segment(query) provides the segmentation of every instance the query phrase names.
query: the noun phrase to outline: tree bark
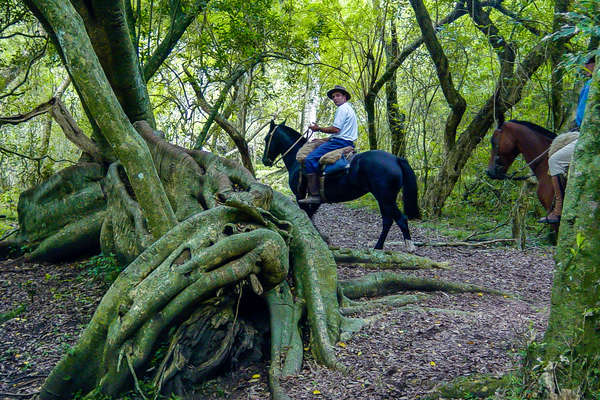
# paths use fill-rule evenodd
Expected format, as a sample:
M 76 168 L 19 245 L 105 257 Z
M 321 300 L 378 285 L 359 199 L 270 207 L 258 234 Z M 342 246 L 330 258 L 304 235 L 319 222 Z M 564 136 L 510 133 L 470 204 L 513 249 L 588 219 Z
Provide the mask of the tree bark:
M 429 53 L 434 63 L 440 84 L 445 97 L 451 110 L 446 122 L 444 137 L 445 153 L 451 152 L 454 147 L 457 128 L 466 109 L 466 102 L 454 86 L 451 74 L 449 68 L 448 60 L 436 36 L 430 16 L 422 0 L 409 0 L 413 8 Z
M 397 95 L 396 71 L 395 70 L 390 79 L 386 84 L 386 107 L 388 122 L 391 138 L 391 145 L 392 153 L 400 157 L 405 157 L 406 149 L 406 134 L 404 126 L 405 114 L 401 111 Z M 390 42 L 386 46 L 387 66 L 389 67 L 393 59 L 397 58 L 399 51 L 399 47 L 396 29 L 394 21 L 390 21 L 391 28 L 390 31 Z
M 559 65 L 562 57 L 566 50 L 563 42 L 554 42 L 551 51 L 551 58 L 550 56 L 552 74 L 551 77 L 551 98 L 552 120 L 552 130 L 557 133 L 566 121 L 567 116 L 569 115 L 568 110 L 564 107 L 562 99 L 564 88 L 563 79 L 564 73 L 563 68 Z M 553 32 L 557 32 L 566 24 L 565 15 L 571 2 L 570 0 L 556 0 L 554 6 Z
M 600 127 L 600 73 L 596 68 L 587 103 L 586 112 L 570 169 L 559 233 L 556 255 L 556 265 L 552 295 L 552 304 L 548 327 L 544 339 L 546 345 L 544 359 L 552 364 L 557 384 L 562 390 L 567 389 L 578 391 L 583 399 L 598 391 L 598 382 L 594 375 L 594 369 L 599 367 L 597 355 L 600 351 L 600 311 L 598 305 L 600 290 L 598 283 L 600 279 L 600 190 L 600 138 L 598 134 Z
M 72 79 L 94 120 L 124 166 L 130 179 L 131 184 L 148 222 L 149 229 L 156 240 L 176 224 L 175 216 L 164 192 L 146 144 L 134 130 L 112 89 L 111 84 L 107 79 L 87 33 L 82 19 L 69 2 L 65 0 L 29 0 L 28 4 L 34 13 L 45 25 L 62 57 Z M 110 21 L 122 29 L 126 22 L 121 20 L 119 10 L 103 9 Z M 130 117 L 149 117 L 149 102 L 146 108 L 143 104 L 130 108 Z M 132 77 L 135 86 L 139 84 L 134 76 L 140 77 L 139 68 L 126 64 L 124 70 L 135 70 L 139 73 L 128 77 L 127 85 L 130 86 Z M 116 46 L 108 59 L 120 59 L 119 55 L 127 49 Z M 113 83 L 119 89 L 125 84 L 123 75 L 115 74 Z M 144 95 L 140 95 L 140 91 L 147 94 L 144 87 L 133 91 L 138 96 L 132 96 L 137 100 Z M 133 99 L 127 97 L 119 99 L 128 105 Z M 117 12 L 118 19 L 113 21 L 111 12 Z M 125 28 L 123 34 L 129 42 L 129 35 Z M 114 40 L 125 40 L 120 36 Z M 111 33 L 106 40 L 113 38 Z M 124 57 L 124 61 L 130 58 Z

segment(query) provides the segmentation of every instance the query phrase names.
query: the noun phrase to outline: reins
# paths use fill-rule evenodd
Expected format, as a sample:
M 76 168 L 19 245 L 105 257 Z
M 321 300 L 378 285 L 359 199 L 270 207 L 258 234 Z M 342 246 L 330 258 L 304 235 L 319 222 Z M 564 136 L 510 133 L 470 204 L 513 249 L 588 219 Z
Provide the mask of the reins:
M 549 152 L 550 148 L 549 146 L 546 150 L 541 153 L 531 161 L 518 170 L 513 173 L 509 176 L 505 176 L 505 179 L 511 180 L 515 180 L 517 181 L 529 179 L 531 177 L 535 176 L 535 174 L 533 174 L 526 176 L 516 177 L 516 175 L 526 168 L 530 166 L 532 170 L 534 169 L 531 165 L 537 161 L 539 159 Z M 537 163 L 536 166 L 537 168 Z
M 294 148 L 296 144 L 300 142 L 304 136 L 305 135 L 310 132 L 312 132 L 308 127 L 307 130 L 301 135 L 299 137 L 288 149 L 277 158 L 273 162 L 273 166 L 284 157 Z M 265 154 L 269 153 L 271 143 L 274 131 L 277 129 L 277 124 L 274 129 L 270 132 L 269 133 L 269 140 L 266 147 Z M 311 135 L 307 135 L 306 139 L 307 141 L 310 139 Z

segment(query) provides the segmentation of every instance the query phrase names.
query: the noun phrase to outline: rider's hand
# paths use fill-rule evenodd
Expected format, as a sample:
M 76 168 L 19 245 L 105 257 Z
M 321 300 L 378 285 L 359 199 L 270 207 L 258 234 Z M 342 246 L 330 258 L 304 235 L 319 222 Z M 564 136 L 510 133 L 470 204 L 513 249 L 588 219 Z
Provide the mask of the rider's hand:
M 312 123 L 314 124 L 309 125 L 309 129 L 311 129 L 313 131 L 320 131 L 320 127 L 316 123 Z

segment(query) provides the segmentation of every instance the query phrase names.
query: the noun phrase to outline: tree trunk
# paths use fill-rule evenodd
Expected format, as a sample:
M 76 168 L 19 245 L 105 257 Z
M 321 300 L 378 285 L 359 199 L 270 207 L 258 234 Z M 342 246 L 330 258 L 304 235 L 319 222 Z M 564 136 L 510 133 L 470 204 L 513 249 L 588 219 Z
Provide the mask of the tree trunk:
M 553 42 L 551 49 L 551 58 L 550 56 L 552 74 L 551 77 L 551 96 L 552 118 L 552 131 L 557 133 L 566 121 L 567 116 L 569 115 L 568 110 L 564 107 L 562 99 L 564 88 L 563 79 L 564 73 L 563 68 L 559 66 L 562 56 L 565 52 L 565 47 L 563 42 Z M 558 32 L 566 23 L 564 15 L 568 10 L 570 4 L 570 0 L 555 0 L 554 10 L 553 32 Z
M 369 93 L 365 98 L 365 109 L 367 116 L 368 137 L 369 145 L 369 150 L 374 150 L 378 149 L 378 144 L 376 128 L 376 120 L 375 122 L 376 114 L 375 110 L 376 94 Z
M 481 10 L 481 4 L 477 1 L 468 2 L 472 18 L 476 25 L 487 37 L 490 44 L 494 49 L 498 56 L 501 68 L 497 80 L 495 92 L 478 111 L 473 119 L 466 128 L 459 136 L 449 152 L 444 155 L 440 170 L 424 196 L 425 207 L 435 215 L 440 215 L 445 201 L 452 191 L 466 163 L 475 147 L 487 133 L 494 120 L 504 113 L 520 101 L 523 88 L 540 66 L 547 60 L 548 54 L 546 41 L 542 40 L 526 54 L 520 62 L 515 65 L 515 54 L 510 44 L 500 35 L 500 31 L 493 24 L 488 15 Z M 568 35 L 557 39 L 554 43 L 558 46 L 568 41 L 572 35 Z M 446 139 L 450 138 L 447 130 Z M 454 113 L 449 117 L 450 121 Z
M 87 107 L 88 111 L 128 173 L 132 187 L 143 210 L 151 232 L 156 240 L 176 224 L 176 220 L 172 208 L 166 197 L 146 144 L 135 131 L 118 100 L 127 104 L 142 97 L 138 92 L 145 92 L 145 84 L 142 89 L 138 89 L 134 78 L 134 91 L 137 96 L 117 98 L 112 90 L 111 83 L 120 88 L 125 84 L 131 87 L 131 76 L 126 83 L 121 80 L 122 75 L 115 74 L 116 82 L 109 83 L 87 33 L 81 17 L 67 0 L 29 0 L 28 4 L 38 18 L 44 23 L 62 57 L 73 82 Z M 149 104 L 145 111 L 142 105 L 131 105 L 130 117 L 136 119 L 148 117 Z M 122 29 L 126 29 L 126 22 L 119 19 L 115 22 L 111 15 L 109 20 Z M 111 61 L 125 51 L 119 46 L 115 54 L 112 54 Z M 126 31 L 125 37 L 129 40 L 129 35 Z M 128 69 L 136 69 L 130 65 Z M 136 76 L 141 79 L 139 72 Z M 117 13 L 119 17 L 125 17 Z
M 236 163 L 202 151 L 184 149 L 165 142 L 153 128 L 153 119 L 122 2 L 83 1 L 51 0 L 28 0 L 28 4 L 52 37 L 100 140 L 109 143 L 118 161 L 78 165 L 52 176 L 48 181 L 21 196 L 19 210 L 22 242 L 34 249 L 27 257 L 40 259 L 73 256 L 82 246 L 102 248 L 105 253 L 114 253 L 125 268 L 109 288 L 75 346 L 58 363 L 41 387 L 40 399 L 72 398 L 78 392 L 88 399 L 100 395 L 114 396 L 140 377 L 147 381 L 148 365 L 162 345 L 169 348 L 151 380 L 157 390 L 185 393 L 185 387 L 196 385 L 215 372 L 242 359 L 254 360 L 267 332 L 271 336 L 269 379 L 274 399 L 284 398 L 278 378 L 299 372 L 303 353 L 302 336 L 308 337 L 314 359 L 328 367 L 341 369 L 332 346 L 342 335 L 356 330 L 357 322 L 341 316 L 338 300 L 339 289 L 363 293 L 382 294 L 369 286 L 383 281 L 385 293 L 404 287 L 478 291 L 482 288 L 383 274 L 339 288 L 334 257 L 307 216 L 291 199 L 257 182 L 249 172 Z M 432 264 L 413 256 L 407 258 Z M 301 326 L 308 330 L 301 336 Z M 171 327 L 177 328 L 170 338 Z
M 400 157 L 405 157 L 406 149 L 406 134 L 404 125 L 405 115 L 401 110 L 398 101 L 397 92 L 396 71 L 395 69 L 390 79 L 386 84 L 386 109 L 391 138 L 391 145 L 392 153 Z M 398 40 L 394 21 L 391 21 L 391 34 L 390 43 L 386 45 L 387 67 L 390 68 L 391 61 L 398 57 L 399 49 Z
M 600 74 L 596 68 L 589 95 L 585 115 L 570 171 L 561 221 L 556 256 L 556 265 L 552 295 L 552 305 L 548 328 L 544 340 L 546 344 L 544 359 L 552 364 L 552 370 L 558 386 L 561 390 L 568 389 L 578 391 L 583 398 L 588 398 L 599 390 L 599 384 L 597 379 L 598 357 L 600 350 L 600 310 L 599 306 L 600 290 L 598 283 L 600 276 L 600 181 L 600 137 L 598 133 L 600 129 Z

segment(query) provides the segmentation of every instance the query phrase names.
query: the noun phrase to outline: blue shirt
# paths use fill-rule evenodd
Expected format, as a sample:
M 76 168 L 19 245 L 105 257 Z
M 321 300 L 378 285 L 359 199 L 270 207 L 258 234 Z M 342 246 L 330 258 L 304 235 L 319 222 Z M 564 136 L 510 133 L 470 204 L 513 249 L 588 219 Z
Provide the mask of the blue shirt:
M 578 127 L 580 127 L 583 120 L 587 100 L 592 79 L 591 79 L 586 82 L 581 90 L 578 101 L 576 112 L 576 116 L 575 121 Z

